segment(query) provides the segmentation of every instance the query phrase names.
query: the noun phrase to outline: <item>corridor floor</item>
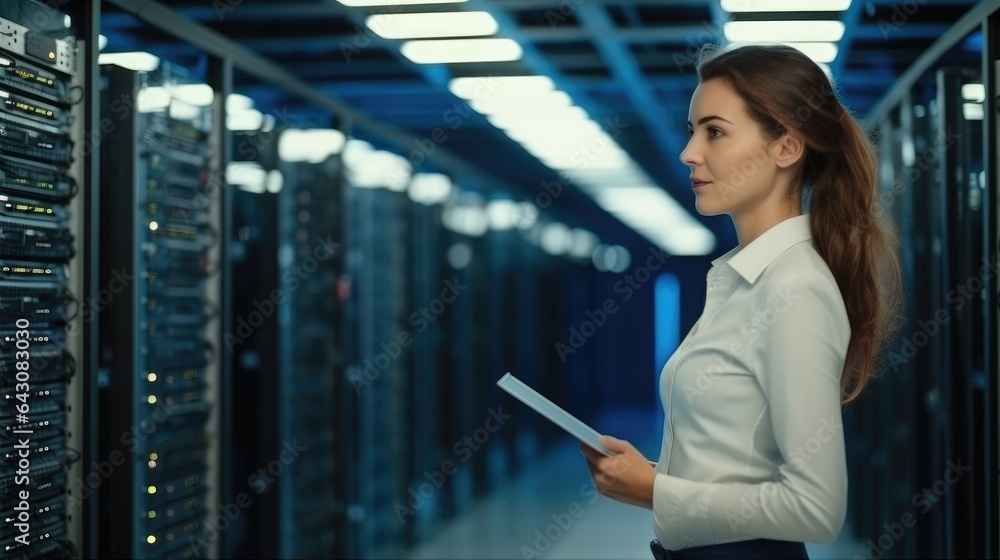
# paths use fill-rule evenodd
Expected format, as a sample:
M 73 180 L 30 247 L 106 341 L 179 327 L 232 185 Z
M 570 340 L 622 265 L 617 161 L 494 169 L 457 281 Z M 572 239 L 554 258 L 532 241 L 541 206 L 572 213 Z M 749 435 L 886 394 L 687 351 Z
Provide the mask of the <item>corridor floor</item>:
M 536 467 L 521 473 L 478 502 L 470 512 L 450 521 L 432 538 L 409 551 L 404 557 L 413 560 L 463 559 L 558 560 L 582 559 L 651 560 L 649 542 L 653 537 L 651 511 L 623 504 L 596 493 L 584 460 L 574 441 L 567 440 L 540 459 Z M 636 416 L 619 416 L 603 420 L 599 425 L 605 432 L 630 441 L 646 456 L 656 460 L 660 440 L 628 435 L 646 433 L 658 437 L 658 431 L 642 430 Z M 806 544 L 811 560 L 865 557 L 864 547 L 843 537 L 837 541 L 824 545 Z M 849 534 L 846 527 L 842 535 Z

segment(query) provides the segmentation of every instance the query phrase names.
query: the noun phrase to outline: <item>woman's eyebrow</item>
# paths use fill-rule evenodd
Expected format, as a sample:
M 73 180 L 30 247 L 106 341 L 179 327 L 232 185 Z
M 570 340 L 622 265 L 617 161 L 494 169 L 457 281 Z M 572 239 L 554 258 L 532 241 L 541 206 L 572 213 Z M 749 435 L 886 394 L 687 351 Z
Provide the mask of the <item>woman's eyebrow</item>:
M 714 119 L 721 120 L 730 124 L 734 124 L 729 121 L 718 116 L 714 115 L 710 115 L 702 118 L 698 120 L 697 124 L 700 125 L 706 122 Z M 691 125 L 691 121 L 687 121 L 686 125 Z

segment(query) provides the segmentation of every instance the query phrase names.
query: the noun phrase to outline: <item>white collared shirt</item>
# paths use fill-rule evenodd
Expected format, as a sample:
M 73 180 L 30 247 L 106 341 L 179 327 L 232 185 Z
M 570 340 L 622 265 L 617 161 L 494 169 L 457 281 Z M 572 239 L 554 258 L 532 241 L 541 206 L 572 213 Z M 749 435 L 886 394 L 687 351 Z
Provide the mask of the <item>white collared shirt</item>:
M 807 213 L 778 223 L 743 248 L 737 247 L 712 262 L 708 277 L 704 312 L 661 371 L 659 386 L 666 417 L 653 494 L 654 535 L 666 549 L 672 550 L 759 538 L 804 542 L 829 542 L 838 536 L 846 516 L 848 483 L 840 400 L 840 380 L 851 332 L 842 296 L 829 268 L 813 247 Z

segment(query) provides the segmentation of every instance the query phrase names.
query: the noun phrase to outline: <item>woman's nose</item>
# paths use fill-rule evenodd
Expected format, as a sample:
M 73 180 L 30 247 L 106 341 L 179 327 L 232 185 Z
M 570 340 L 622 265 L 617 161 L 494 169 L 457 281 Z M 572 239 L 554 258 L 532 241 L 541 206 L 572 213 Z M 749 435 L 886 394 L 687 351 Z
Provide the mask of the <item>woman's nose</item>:
M 686 165 L 695 165 L 699 162 L 697 151 L 690 140 L 680 154 L 679 158 L 681 162 Z

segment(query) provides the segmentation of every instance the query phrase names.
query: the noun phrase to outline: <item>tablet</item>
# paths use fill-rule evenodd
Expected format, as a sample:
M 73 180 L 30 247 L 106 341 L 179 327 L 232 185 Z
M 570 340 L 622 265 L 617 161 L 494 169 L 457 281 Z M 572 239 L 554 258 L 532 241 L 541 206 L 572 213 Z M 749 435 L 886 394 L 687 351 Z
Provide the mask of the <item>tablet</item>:
M 590 447 L 607 456 L 616 454 L 604 446 L 599 441 L 600 434 L 584 423 L 561 408 L 515 377 L 508 371 L 497 383 L 497 385 Z

